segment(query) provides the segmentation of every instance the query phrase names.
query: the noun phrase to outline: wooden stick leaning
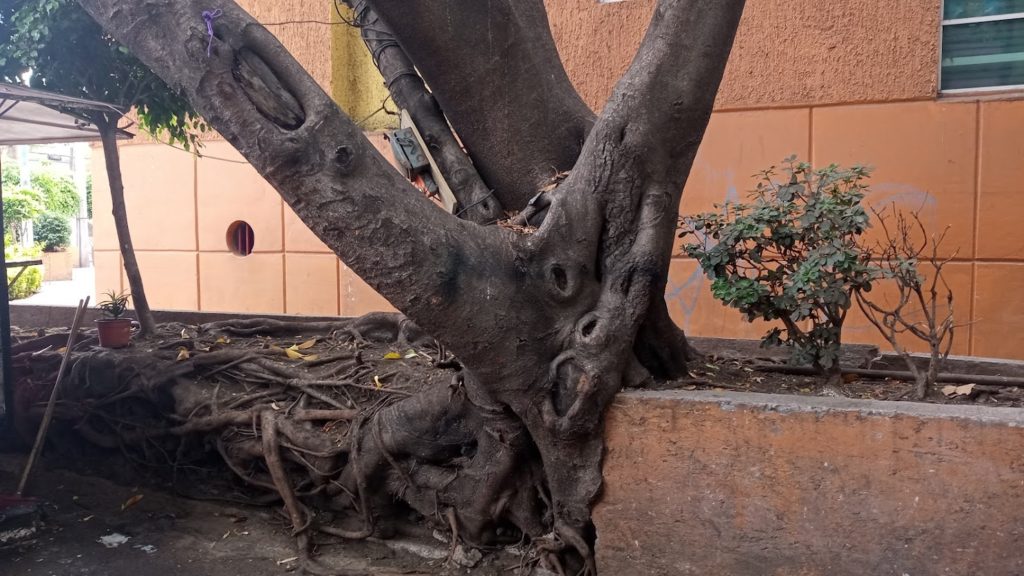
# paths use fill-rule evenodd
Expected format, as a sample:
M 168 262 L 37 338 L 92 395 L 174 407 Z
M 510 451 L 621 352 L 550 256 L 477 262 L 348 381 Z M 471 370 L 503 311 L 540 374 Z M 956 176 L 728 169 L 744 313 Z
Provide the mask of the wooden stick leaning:
M 32 469 L 42 449 L 47 432 L 53 416 L 55 404 L 77 334 L 90 299 L 88 295 L 84 300 L 80 300 L 72 325 L 71 329 L 54 386 L 49 397 L 43 419 L 40 425 L 35 441 L 19 483 L 16 494 L 22 496 Z

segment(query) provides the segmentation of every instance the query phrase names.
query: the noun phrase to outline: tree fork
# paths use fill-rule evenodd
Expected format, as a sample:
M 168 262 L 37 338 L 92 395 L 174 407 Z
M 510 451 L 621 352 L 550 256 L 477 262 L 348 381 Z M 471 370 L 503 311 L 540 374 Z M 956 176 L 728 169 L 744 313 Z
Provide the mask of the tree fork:
M 432 0 L 428 2 L 401 0 L 365 0 L 394 33 L 403 50 L 426 81 L 485 182 L 507 210 L 522 210 L 533 196 L 558 173 L 571 170 L 596 117 L 579 96 L 566 74 L 551 34 L 543 0 L 492 0 L 484 3 L 471 0 Z
M 539 454 L 546 490 L 503 493 L 498 501 L 543 501 L 550 492 L 549 513 L 540 524 L 554 527 L 562 547 L 577 550 L 586 573 L 595 573 L 590 506 L 600 490 L 603 413 L 621 387 L 647 376 L 633 346 L 657 299 L 662 297 L 672 252 L 680 196 L 710 114 L 740 16 L 744 0 L 660 0 L 640 51 L 577 153 L 566 164 L 574 170 L 552 193 L 546 217 L 535 232 L 477 226 L 448 216 L 424 198 L 376 154 L 360 132 L 264 29 L 232 3 L 225 1 L 208 57 L 206 31 L 200 16 L 206 6 L 194 0 L 139 5 L 111 0 L 81 0 L 85 7 L 171 85 L 182 89 L 195 106 L 275 187 L 313 231 L 373 287 L 456 353 L 465 367 L 463 400 L 421 394 L 396 403 L 396 422 L 408 422 L 429 405 L 466 423 L 461 438 L 479 438 L 479 430 L 526 427 L 524 454 Z M 516 185 L 495 186 L 519 202 L 536 194 L 537 159 L 553 146 L 564 152 L 564 138 L 538 141 L 537 123 L 501 133 L 510 101 L 500 89 L 518 93 L 550 80 L 524 78 L 524 84 L 484 86 L 478 107 L 496 106 L 493 118 L 449 107 L 458 98 L 457 83 L 434 80 L 428 71 L 444 67 L 444 53 L 429 67 L 429 43 L 452 38 L 453 29 L 439 29 L 437 38 L 414 44 L 396 25 L 416 20 L 411 14 L 397 15 L 399 6 L 421 11 L 456 1 L 405 3 L 379 1 L 391 7 L 393 19 L 380 12 L 432 87 L 488 184 L 515 175 Z M 540 1 L 459 4 L 478 20 L 485 5 L 495 6 L 483 22 L 513 12 L 522 17 L 507 34 L 522 33 L 523 21 L 544 27 L 524 36 L 544 43 L 538 51 L 529 45 L 524 62 L 539 61 L 549 73 L 553 44 Z M 402 465 L 402 458 L 431 460 L 430 454 L 402 454 L 387 442 L 382 411 L 362 437 L 385 449 L 378 454 L 385 468 L 409 484 L 429 488 L 435 479 L 430 471 L 418 483 Z M 541 97 L 537 117 L 546 120 L 554 110 L 566 112 L 569 133 L 578 128 L 572 94 L 558 89 Z M 474 58 L 463 46 L 451 53 L 484 77 L 493 54 Z M 469 135 L 474 133 L 507 139 L 495 149 L 475 148 Z M 484 472 L 510 469 L 486 452 L 478 455 Z M 249 72 L 233 77 L 242 50 L 248 50 L 260 63 L 246 57 Z M 507 157 L 492 153 L 503 145 L 518 150 Z M 553 119 L 553 133 L 567 127 L 565 120 Z M 468 505 L 465 496 L 451 495 L 455 505 Z M 486 414 L 503 415 L 489 424 Z

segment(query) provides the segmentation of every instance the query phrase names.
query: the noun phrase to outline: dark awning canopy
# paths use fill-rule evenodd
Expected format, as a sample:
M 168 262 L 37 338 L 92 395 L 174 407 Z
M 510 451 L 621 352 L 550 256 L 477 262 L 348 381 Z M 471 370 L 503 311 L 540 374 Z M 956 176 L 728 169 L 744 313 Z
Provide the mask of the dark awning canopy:
M 123 112 L 109 104 L 71 97 L 0 82 L 0 145 L 9 145 L 91 141 L 100 139 L 99 131 L 87 120 L 86 113 L 90 111 L 104 111 Z M 0 372 L 2 376 L 3 400 L 0 404 L 0 440 L 5 433 L 9 433 L 12 422 L 13 398 L 13 385 L 11 371 L 11 350 L 9 305 L 7 289 L 1 289 L 0 294 Z M 0 240 L 0 270 L 6 270 L 6 264 Z M 2 195 L 0 190 L 0 233 L 3 228 Z M 130 133 L 119 130 L 117 138 L 132 138 Z
M 84 111 L 105 111 L 122 112 L 110 104 L 72 97 L 0 82 L 0 145 L 9 145 L 72 142 L 99 140 L 99 132 L 86 118 Z M 118 138 L 131 138 L 131 133 L 119 131 Z

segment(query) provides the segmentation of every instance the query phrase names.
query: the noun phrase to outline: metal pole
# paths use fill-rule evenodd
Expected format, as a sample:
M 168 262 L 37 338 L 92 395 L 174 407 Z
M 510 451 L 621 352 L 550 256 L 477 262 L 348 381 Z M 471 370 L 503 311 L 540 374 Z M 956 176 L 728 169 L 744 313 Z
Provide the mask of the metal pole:
M 9 299 L 9 293 L 7 289 L 5 242 L 3 231 L 5 230 L 3 208 L 3 201 L 2 182 L 0 182 L 0 269 L 4 271 L 3 283 L 4 287 L 0 292 L 0 364 L 0 375 L 2 375 L 3 403 L 2 435 L 13 437 L 14 413 L 14 385 L 11 364 L 11 329 Z M 0 154 L 0 172 L 2 172 L 2 154 Z

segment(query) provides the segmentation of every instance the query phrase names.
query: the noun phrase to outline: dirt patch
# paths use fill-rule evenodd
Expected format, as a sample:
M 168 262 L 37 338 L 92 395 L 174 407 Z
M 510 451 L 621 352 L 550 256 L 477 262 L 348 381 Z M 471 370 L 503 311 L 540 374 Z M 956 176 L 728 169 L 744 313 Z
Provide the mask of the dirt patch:
M 914 401 L 914 380 L 895 377 L 864 377 L 854 373 L 844 374 L 842 382 L 834 386 L 828 386 L 825 378 L 815 375 L 791 374 L 775 371 L 788 369 L 785 350 L 760 348 L 756 342 L 706 338 L 693 340 L 705 359 L 691 364 L 690 372 L 693 377 L 690 381 L 672 382 L 661 385 L 666 388 L 733 390 L 747 392 L 840 397 L 892 401 Z M 956 375 L 958 381 L 953 383 L 940 382 L 930 390 L 923 403 L 962 404 L 1014 407 L 1024 407 L 1024 385 L 980 384 L 990 377 L 1019 378 L 1024 367 L 1020 363 L 965 358 L 948 360 L 943 372 Z M 905 371 L 902 360 L 892 355 L 881 353 L 874 346 L 851 346 L 844 350 L 843 365 L 856 369 L 895 373 Z M 978 383 L 972 383 L 972 375 Z
M 100 474 L 110 474 L 110 466 L 71 470 L 54 467 L 52 459 L 38 468 L 29 487 L 32 495 L 43 499 L 43 526 L 33 539 L 0 551 L 0 572 L 8 576 L 36 575 L 135 576 L 142 574 L 174 574 L 182 576 L 266 576 L 298 573 L 297 556 L 289 522 L 272 507 L 258 507 L 188 499 L 167 491 L 170 485 L 124 484 L 104 479 Z M 428 534 L 418 537 L 406 536 L 386 543 L 367 540 L 326 543 L 318 547 L 317 554 L 322 564 L 376 576 L 425 574 L 491 576 L 516 574 L 517 558 L 509 554 L 494 554 L 472 569 L 456 565 L 445 566 L 448 546 Z M 21 453 L 0 454 L 0 493 L 12 493 L 26 457 Z M 138 475 L 126 469 L 120 476 Z

